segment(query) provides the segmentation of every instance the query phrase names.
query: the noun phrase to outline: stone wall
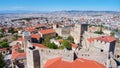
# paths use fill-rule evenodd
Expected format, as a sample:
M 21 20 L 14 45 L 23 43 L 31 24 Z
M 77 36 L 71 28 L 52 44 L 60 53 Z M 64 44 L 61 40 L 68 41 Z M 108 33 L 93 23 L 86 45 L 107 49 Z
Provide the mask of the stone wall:
M 74 52 L 72 51 L 59 50 L 49 49 L 45 49 L 41 48 L 40 50 L 39 48 L 40 57 L 41 65 L 40 63 L 41 67 L 42 68 L 43 68 L 44 64 L 48 61 L 47 60 L 58 57 L 61 57 L 63 60 L 72 62 L 74 60 L 73 56 L 74 58 Z

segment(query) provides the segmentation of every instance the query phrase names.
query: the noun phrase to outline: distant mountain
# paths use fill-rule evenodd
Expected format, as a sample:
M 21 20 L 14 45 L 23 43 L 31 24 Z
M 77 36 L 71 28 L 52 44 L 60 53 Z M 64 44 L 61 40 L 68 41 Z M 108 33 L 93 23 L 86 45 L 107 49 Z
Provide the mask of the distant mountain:
M 85 11 L 75 10 L 71 10 L 69 11 L 63 11 L 66 12 L 71 12 L 69 13 L 76 12 L 85 12 L 92 13 L 96 12 L 101 13 L 118 13 L 118 11 L 95 11 L 89 10 L 91 11 Z
M 59 13 L 120 13 L 120 12 L 114 11 L 85 11 L 75 10 L 71 10 L 69 11 L 54 11 L 51 13 L 56 13 L 54 12 Z M 13 10 L 15 11 L 9 10 L 2 10 L 4 11 L 0 11 L 0 14 L 9 13 L 50 13 L 52 11 L 48 12 L 50 11 L 35 11 L 23 10 Z
M 41 12 L 42 14 L 42 11 L 35 11 L 23 10 L 13 10 L 15 11 L 9 10 L 2 10 L 4 11 L 0 11 L 0 14 L 9 13 L 36 13 Z

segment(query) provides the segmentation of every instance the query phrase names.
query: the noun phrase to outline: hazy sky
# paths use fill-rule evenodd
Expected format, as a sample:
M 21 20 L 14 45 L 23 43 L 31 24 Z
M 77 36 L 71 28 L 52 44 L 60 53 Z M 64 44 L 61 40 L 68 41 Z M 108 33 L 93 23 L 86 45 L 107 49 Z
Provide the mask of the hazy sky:
M 120 11 L 120 0 L 0 0 L 0 10 L 25 10 L 40 11 L 52 11 L 67 10 L 83 10 L 81 11 L 88 10 L 103 11 Z

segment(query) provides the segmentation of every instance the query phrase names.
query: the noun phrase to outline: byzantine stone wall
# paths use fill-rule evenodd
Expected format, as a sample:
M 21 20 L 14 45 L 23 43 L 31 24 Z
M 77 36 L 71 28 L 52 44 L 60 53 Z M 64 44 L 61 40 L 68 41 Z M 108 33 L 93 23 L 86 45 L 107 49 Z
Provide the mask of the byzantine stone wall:
M 82 58 L 84 58 L 96 61 L 100 63 L 105 65 L 105 64 L 107 60 L 107 56 L 108 58 L 107 53 L 98 52 L 94 51 L 87 51 L 81 50 L 79 51 L 75 51 L 75 52 L 77 56 L 77 57 Z
M 63 60 L 72 62 L 74 59 L 74 52 L 72 51 L 58 50 L 50 49 L 46 49 L 40 48 L 42 49 L 39 49 L 40 56 L 40 60 L 41 64 L 40 62 L 41 68 L 43 68 L 44 64 L 48 61 L 47 60 L 58 57 L 61 57 L 62 59 Z

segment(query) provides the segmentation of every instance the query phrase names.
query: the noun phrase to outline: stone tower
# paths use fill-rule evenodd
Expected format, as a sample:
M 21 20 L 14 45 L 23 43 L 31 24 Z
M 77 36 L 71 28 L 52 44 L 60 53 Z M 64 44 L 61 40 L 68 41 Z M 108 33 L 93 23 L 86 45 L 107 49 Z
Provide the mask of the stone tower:
M 23 47 L 24 51 L 26 51 L 27 45 L 27 41 L 31 42 L 31 38 L 30 33 L 29 31 L 24 31 L 22 36 L 23 38 Z
M 53 29 L 55 29 L 59 27 L 60 26 L 56 23 L 54 24 L 53 25 Z
M 75 26 L 73 31 L 74 35 L 73 33 L 74 42 L 77 44 L 81 44 L 84 31 L 87 31 L 88 27 L 88 24 L 84 24 L 78 23 L 80 24 L 75 24 Z

